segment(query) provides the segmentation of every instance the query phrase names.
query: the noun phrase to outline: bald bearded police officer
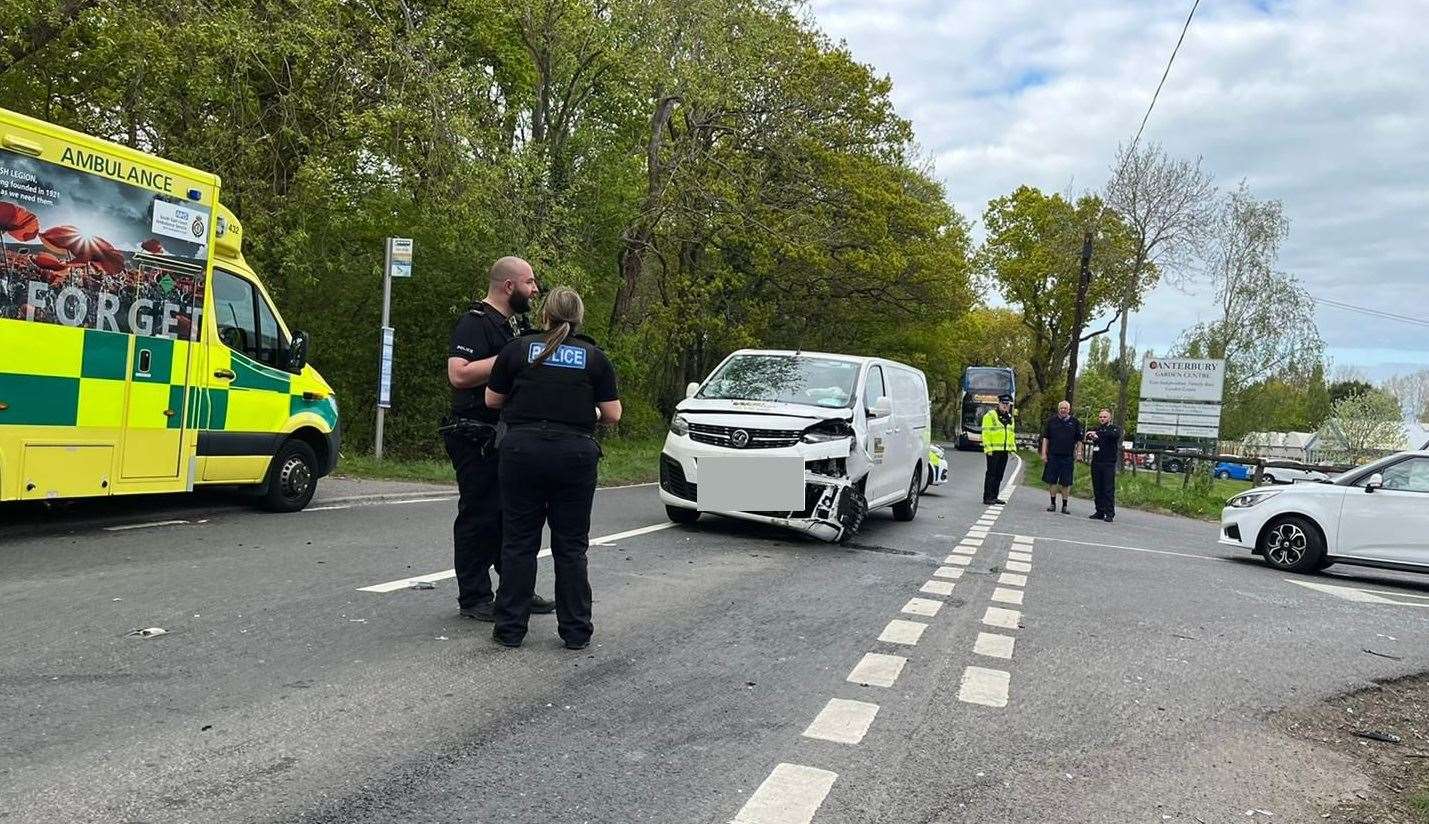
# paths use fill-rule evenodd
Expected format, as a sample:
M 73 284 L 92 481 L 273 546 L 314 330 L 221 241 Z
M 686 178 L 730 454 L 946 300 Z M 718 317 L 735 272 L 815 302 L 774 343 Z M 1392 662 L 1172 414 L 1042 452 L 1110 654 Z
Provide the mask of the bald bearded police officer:
M 497 457 L 494 442 L 499 413 L 485 403 L 485 387 L 499 351 L 516 336 L 511 325 L 513 316 L 527 311 L 538 290 L 533 270 L 527 262 L 517 257 L 502 257 L 488 271 L 486 296 L 462 315 L 453 331 L 447 366 L 452 393 L 452 413 L 442 428 L 444 444 L 455 469 L 459 488 L 458 513 L 453 526 L 454 556 L 460 615 L 492 622 L 495 599 L 489 570 L 501 571 L 502 520 Z M 535 596 L 530 609 L 535 613 L 553 612 L 554 602 Z

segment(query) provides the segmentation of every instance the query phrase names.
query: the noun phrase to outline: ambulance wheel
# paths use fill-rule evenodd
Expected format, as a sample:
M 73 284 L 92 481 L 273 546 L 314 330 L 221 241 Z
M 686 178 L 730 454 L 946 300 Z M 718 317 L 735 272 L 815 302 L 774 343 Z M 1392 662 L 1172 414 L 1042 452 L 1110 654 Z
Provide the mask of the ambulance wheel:
M 894 519 L 898 521 L 912 521 L 916 517 L 922 490 L 921 479 L 922 469 L 921 465 L 916 468 L 909 487 L 907 497 L 904 501 L 894 504 L 892 508 Z
M 309 445 L 300 440 L 290 439 L 281 446 L 270 467 L 266 490 L 259 502 L 262 508 L 274 512 L 295 512 L 304 509 L 312 499 L 316 489 L 318 476 L 316 455 Z
M 667 516 L 671 522 L 681 525 L 690 525 L 696 523 L 699 519 L 701 513 L 697 510 L 674 506 L 666 505 Z

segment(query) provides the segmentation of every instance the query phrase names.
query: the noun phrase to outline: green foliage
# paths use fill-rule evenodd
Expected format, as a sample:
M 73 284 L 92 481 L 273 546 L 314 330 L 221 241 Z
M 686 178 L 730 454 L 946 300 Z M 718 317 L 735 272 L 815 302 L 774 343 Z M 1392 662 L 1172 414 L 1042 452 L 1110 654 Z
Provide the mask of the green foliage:
M 1347 462 L 1358 464 L 1388 453 L 1408 448 L 1404 435 L 1402 411 L 1398 399 L 1382 390 L 1372 389 L 1366 392 L 1341 398 L 1332 404 L 1331 414 L 1320 430 L 1320 450 L 1325 454 Z
M 1375 387 L 1367 381 L 1356 379 L 1349 379 L 1335 382 L 1329 385 L 1328 393 L 1330 402 L 1334 404 L 1346 398 L 1362 395 L 1375 391 Z
M 396 367 L 386 449 L 397 458 L 441 456 L 435 428 L 449 401 L 444 364 L 451 327 L 483 285 L 485 270 L 496 257 L 517 253 L 532 260 L 544 285 L 573 285 L 586 296 L 589 329 L 617 363 L 628 412 L 621 431 L 657 435 L 686 381 L 701 378 L 725 353 L 742 346 L 806 347 L 894 357 L 922 366 L 940 383 L 956 369 L 939 334 L 971 305 L 968 231 L 939 186 L 913 159 L 912 128 L 893 111 L 890 83 L 813 29 L 793 0 L 378 0 L 374 2 L 241 0 L 224 5 L 128 0 L 0 0 L 0 105 L 220 174 L 223 200 L 244 220 L 248 260 L 263 277 L 289 325 L 312 333 L 312 361 L 334 385 L 342 403 L 346 442 L 360 452 L 372 441 L 383 238 L 395 234 L 415 239 L 414 277 L 393 287 Z

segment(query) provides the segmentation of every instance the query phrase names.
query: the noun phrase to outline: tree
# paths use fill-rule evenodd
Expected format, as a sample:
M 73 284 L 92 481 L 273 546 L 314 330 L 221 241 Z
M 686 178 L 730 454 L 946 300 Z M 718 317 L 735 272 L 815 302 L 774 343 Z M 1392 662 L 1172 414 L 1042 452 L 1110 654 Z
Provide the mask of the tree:
M 1137 293 L 1135 284 L 1145 276 L 1150 275 L 1140 289 L 1154 288 L 1157 273 L 1173 276 L 1181 275 L 1211 223 L 1215 213 L 1215 189 L 1211 175 L 1202 170 L 1199 156 L 1194 162 L 1169 157 L 1158 143 L 1119 147 L 1105 197 L 1108 206 L 1119 214 L 1130 232 L 1135 249 L 1129 276 L 1133 286 L 1126 291 L 1129 296 Z M 1132 372 L 1127 342 L 1128 322 L 1132 306 L 1121 305 L 1117 359 L 1122 362 L 1115 410 L 1118 422 L 1124 425 L 1129 383 Z
M 1032 410 L 1040 417 L 1053 404 L 1052 392 L 1063 384 L 1073 335 L 1082 243 L 1085 230 L 1090 227 L 1096 236 L 1092 261 L 1092 276 L 1087 298 L 1087 317 L 1096 317 L 1110 310 L 1115 312 L 1107 326 L 1079 336 L 1076 344 L 1109 332 L 1123 306 L 1139 307 L 1146 279 L 1153 276 L 1154 267 L 1148 267 L 1139 281 L 1131 281 L 1129 273 L 1134 261 L 1134 246 L 1125 224 L 1095 196 L 1085 196 L 1073 202 L 1023 185 L 1010 195 L 990 201 L 983 219 L 988 235 L 976 258 L 977 269 L 1017 310 L 1032 339 L 1028 357 L 1030 392 L 1019 398 L 1019 407 L 1026 409 L 1035 397 L 1042 408 Z
M 1313 300 L 1294 276 L 1274 270 L 1280 246 L 1290 227 L 1279 201 L 1257 201 L 1244 183 L 1223 199 L 1201 254 L 1205 274 L 1211 285 L 1220 317 L 1194 326 L 1184 334 L 1179 349 L 1189 356 L 1226 359 L 1226 404 L 1233 405 L 1245 390 L 1277 374 L 1306 374 L 1321 361 L 1323 346 L 1315 324 Z
M 1405 414 L 1421 421 L 1429 421 L 1429 369 L 1422 369 L 1412 373 L 1397 375 L 1383 381 L 1381 389 L 1397 398 Z
M 1407 447 L 1399 401 L 1391 395 L 1377 390 L 1344 397 L 1333 403 L 1331 415 L 1320 430 L 1321 448 L 1351 463 L 1358 464 Z
M 1334 382 L 1328 388 L 1329 396 L 1332 404 L 1346 398 L 1362 395 L 1375 391 L 1375 387 L 1366 380 L 1356 379 L 1347 379 Z

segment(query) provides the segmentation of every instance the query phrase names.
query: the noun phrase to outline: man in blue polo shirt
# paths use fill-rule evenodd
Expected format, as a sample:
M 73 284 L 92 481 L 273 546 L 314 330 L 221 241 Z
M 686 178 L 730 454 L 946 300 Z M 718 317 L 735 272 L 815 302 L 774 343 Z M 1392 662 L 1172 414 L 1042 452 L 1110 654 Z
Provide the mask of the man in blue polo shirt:
M 1047 512 L 1057 512 L 1057 495 L 1060 490 L 1062 496 L 1061 513 L 1068 514 L 1068 497 L 1074 478 L 1075 463 L 1079 456 L 1084 433 L 1083 425 L 1071 414 L 1070 404 L 1065 400 L 1058 404 L 1057 413 L 1048 419 L 1041 441 L 1041 456 L 1044 462 L 1043 480 L 1049 487 L 1050 501 Z

